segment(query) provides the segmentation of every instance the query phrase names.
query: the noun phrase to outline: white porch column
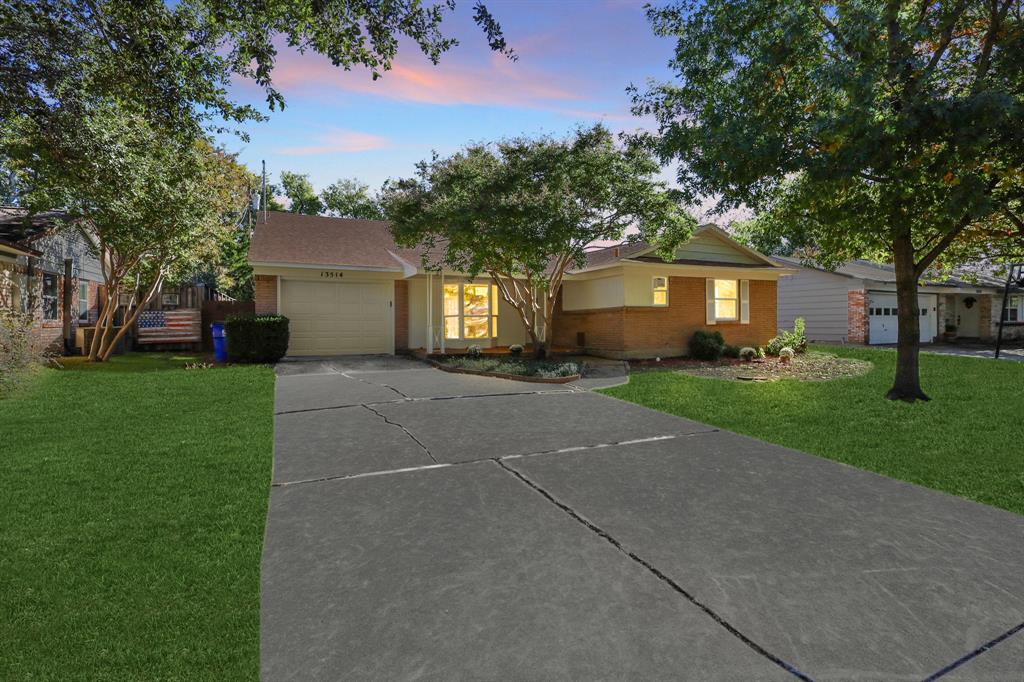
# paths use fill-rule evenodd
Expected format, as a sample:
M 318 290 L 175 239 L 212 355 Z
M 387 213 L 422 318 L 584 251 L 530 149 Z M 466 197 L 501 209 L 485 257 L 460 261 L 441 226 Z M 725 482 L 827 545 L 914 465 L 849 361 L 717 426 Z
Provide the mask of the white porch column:
M 444 271 L 442 266 L 441 270 L 440 283 L 442 298 L 442 320 L 440 340 L 440 349 L 442 354 L 445 354 L 446 344 L 446 338 L 444 314 Z
M 432 305 L 432 273 L 428 271 L 427 299 L 428 303 L 427 310 L 428 314 L 427 335 L 427 341 L 426 346 L 428 354 L 433 352 L 433 328 Z

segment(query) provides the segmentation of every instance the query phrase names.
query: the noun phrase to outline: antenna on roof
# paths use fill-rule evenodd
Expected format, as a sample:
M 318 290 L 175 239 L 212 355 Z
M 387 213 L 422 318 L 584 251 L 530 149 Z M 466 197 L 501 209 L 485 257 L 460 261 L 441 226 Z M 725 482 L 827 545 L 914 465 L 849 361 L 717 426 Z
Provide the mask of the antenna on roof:
M 263 222 L 266 223 L 266 161 L 264 158 L 263 163 Z

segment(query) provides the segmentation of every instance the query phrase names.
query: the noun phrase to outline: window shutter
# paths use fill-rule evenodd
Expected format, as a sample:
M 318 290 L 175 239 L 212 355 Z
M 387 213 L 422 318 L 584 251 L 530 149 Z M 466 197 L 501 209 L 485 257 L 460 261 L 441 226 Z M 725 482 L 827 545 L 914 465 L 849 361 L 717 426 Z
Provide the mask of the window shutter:
M 706 325 L 715 325 L 717 321 L 716 319 L 715 300 L 715 280 L 709 277 L 706 281 Z
M 749 288 L 749 280 L 740 280 L 740 320 L 741 324 L 750 324 Z

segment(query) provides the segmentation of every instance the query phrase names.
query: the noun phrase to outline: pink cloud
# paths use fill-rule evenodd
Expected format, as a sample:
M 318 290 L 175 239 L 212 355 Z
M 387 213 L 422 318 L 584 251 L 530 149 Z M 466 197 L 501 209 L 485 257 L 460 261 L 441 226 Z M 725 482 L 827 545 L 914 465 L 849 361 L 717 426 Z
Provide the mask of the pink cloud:
M 450 58 L 437 66 L 400 59 L 380 79 L 373 81 L 365 70 L 358 69 L 348 72 L 333 66 L 325 58 L 309 53 L 302 55 L 292 50 L 282 49 L 273 73 L 274 84 L 288 97 L 289 92 L 324 95 L 341 92 L 358 93 L 423 104 L 501 106 L 543 109 L 600 118 L 605 114 L 573 107 L 584 99 L 581 95 L 586 89 L 584 85 L 561 76 L 532 68 L 521 61 L 514 63 L 495 53 L 479 63 L 458 63 Z
M 357 131 L 334 130 L 320 136 L 318 143 L 313 145 L 277 148 L 275 152 L 287 156 L 306 156 L 327 154 L 364 152 L 388 147 L 391 143 L 387 138 Z

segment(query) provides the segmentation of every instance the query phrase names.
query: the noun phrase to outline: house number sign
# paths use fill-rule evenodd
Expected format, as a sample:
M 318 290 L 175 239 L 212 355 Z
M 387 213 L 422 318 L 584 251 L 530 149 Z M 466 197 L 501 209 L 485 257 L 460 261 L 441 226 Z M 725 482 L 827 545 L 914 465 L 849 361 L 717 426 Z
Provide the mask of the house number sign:
M 321 271 L 320 275 L 322 279 L 323 278 L 334 279 L 339 279 L 343 277 L 343 273 L 334 271 Z

